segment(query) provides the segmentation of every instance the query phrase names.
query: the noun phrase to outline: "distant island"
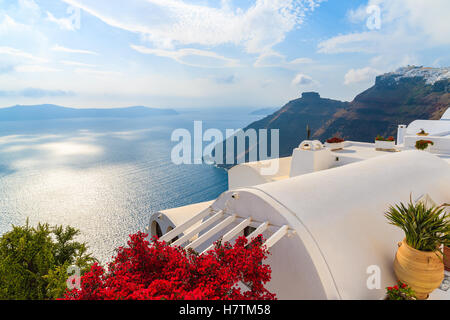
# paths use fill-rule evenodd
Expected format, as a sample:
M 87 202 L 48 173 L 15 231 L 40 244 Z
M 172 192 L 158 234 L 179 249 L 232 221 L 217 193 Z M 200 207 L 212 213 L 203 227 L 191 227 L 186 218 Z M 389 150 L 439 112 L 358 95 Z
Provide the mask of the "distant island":
M 274 113 L 280 109 L 275 107 L 273 108 L 263 108 L 255 110 L 250 113 L 250 115 L 269 115 Z
M 82 109 L 72 108 L 49 104 L 44 104 L 40 105 L 18 105 L 0 109 L 0 121 L 42 120 L 80 118 L 132 118 L 169 115 L 176 115 L 179 113 L 172 109 L 168 109 L 150 108 L 142 106 L 136 106 L 121 108 L 112 108 L 104 109 L 96 108 Z

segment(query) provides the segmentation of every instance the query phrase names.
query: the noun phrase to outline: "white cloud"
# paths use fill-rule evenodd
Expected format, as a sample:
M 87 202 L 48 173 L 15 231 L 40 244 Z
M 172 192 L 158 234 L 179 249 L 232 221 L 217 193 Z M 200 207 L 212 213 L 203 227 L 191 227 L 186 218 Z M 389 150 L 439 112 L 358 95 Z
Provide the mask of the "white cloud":
M 231 1 L 223 1 L 221 7 L 211 7 L 204 4 L 194 4 L 179 0 L 130 0 L 125 4 L 120 0 L 99 0 L 95 1 L 81 0 L 62 0 L 70 5 L 80 8 L 110 25 L 125 30 L 141 34 L 159 48 L 172 48 L 176 45 L 195 45 L 215 46 L 223 44 L 243 45 L 248 53 L 259 53 L 269 51 L 274 45 L 283 41 L 287 33 L 303 23 L 306 12 L 312 11 L 317 7 L 321 0 L 256 0 L 254 4 L 245 10 L 238 8 L 232 8 Z
M 370 0 L 366 5 L 350 11 L 348 14 L 349 20 L 355 23 L 365 23 L 369 16 L 366 12 L 367 6 L 378 6 L 381 10 L 381 28 L 378 30 L 371 30 L 362 32 L 339 35 L 319 43 L 318 48 L 318 53 L 338 53 L 351 52 L 382 53 L 390 52 L 397 54 L 398 52 L 407 53 L 415 50 L 450 44 L 450 38 L 445 30 L 450 30 L 450 20 L 447 13 L 450 12 L 450 1 L 446 0 L 435 0 L 432 4 L 428 1 L 414 0 L 398 0 L 394 1 L 386 0 Z
M 76 25 L 73 23 L 73 19 L 69 18 L 57 18 L 51 13 L 47 11 L 47 18 L 46 18 L 48 21 L 56 23 L 61 29 L 73 31 L 76 29 Z
M 380 49 L 379 44 L 381 41 L 385 40 L 384 36 L 376 32 L 362 32 L 360 33 L 354 33 L 343 35 L 336 36 L 327 40 L 323 41 L 318 44 L 318 52 L 327 54 L 344 53 L 357 52 L 372 53 L 376 52 Z
M 292 85 L 299 86 L 303 86 L 313 84 L 316 82 L 309 76 L 300 73 L 296 75 L 292 81 Z
M 348 85 L 356 83 L 365 82 L 372 80 L 376 75 L 380 74 L 381 73 L 377 70 L 373 68 L 369 67 L 364 67 L 366 68 L 356 69 L 350 69 L 345 75 L 345 79 L 344 84 Z
M 43 58 L 34 56 L 30 53 L 23 51 L 22 50 L 10 47 L 0 47 L 0 55 L 7 55 L 11 56 L 15 58 L 19 58 L 21 60 L 27 60 L 39 63 L 44 63 L 48 61 L 48 60 Z
M 93 68 L 97 67 L 96 65 L 88 64 L 76 61 L 64 60 L 62 60 L 59 62 L 65 65 L 73 66 L 84 67 Z
M 348 12 L 347 17 L 351 22 L 361 24 L 365 31 L 337 35 L 318 44 L 318 52 L 326 54 L 361 53 L 372 56 L 367 67 L 359 69 L 351 69 L 345 74 L 344 81 L 345 85 L 368 82 L 378 74 L 391 71 L 401 66 L 412 64 L 420 64 L 420 55 L 426 50 L 444 47 L 450 45 L 450 38 L 446 31 L 450 29 L 450 20 L 447 15 L 450 10 L 450 0 L 436 0 L 432 3 L 428 1 L 414 0 L 398 0 L 394 1 L 384 0 L 369 0 L 366 4 Z M 370 16 L 366 9 L 377 5 L 380 10 L 380 29 L 369 30 L 370 24 L 366 24 Z
M 43 47 L 47 44 L 47 37 L 36 28 L 31 25 L 21 23 L 16 19 L 8 14 L 0 11 L 0 33 L 1 45 L 6 46 L 17 47 L 20 43 L 21 48 L 32 51 L 36 51 Z
M 146 54 L 150 54 L 158 56 L 172 59 L 182 64 L 198 67 L 213 68 L 234 67 L 238 66 L 238 61 L 233 59 L 227 58 L 218 54 L 214 52 L 189 48 L 171 51 L 170 50 L 154 49 L 136 45 L 131 45 L 131 48 L 141 53 Z
M 293 65 L 302 64 L 309 64 L 313 63 L 313 60 L 309 58 L 297 58 L 295 59 L 290 62 L 289 63 Z
M 120 76 L 121 74 L 120 72 L 112 71 L 98 70 L 86 68 L 77 68 L 76 70 L 75 68 L 75 73 L 81 74 L 85 74 L 95 76 L 105 77 L 116 76 Z
M 48 72 L 57 72 L 61 71 L 60 69 L 39 65 L 20 65 L 15 67 L 15 71 L 17 72 L 24 73 L 29 73 Z
M 40 8 L 34 0 L 18 0 L 16 4 L 9 7 L 8 13 L 16 18 L 20 21 L 24 23 L 31 24 L 37 22 L 41 15 L 41 11 Z
M 81 54 L 98 55 L 98 53 L 92 51 L 76 49 L 73 49 L 57 45 L 56 45 L 52 47 L 52 50 L 55 51 L 69 53 Z
M 297 58 L 291 61 L 287 61 L 285 56 L 279 53 L 274 51 L 269 51 L 271 52 L 262 53 L 257 59 L 254 64 L 255 67 L 277 67 L 289 69 L 296 69 L 299 65 L 309 64 L 313 63 L 313 60 L 309 58 Z

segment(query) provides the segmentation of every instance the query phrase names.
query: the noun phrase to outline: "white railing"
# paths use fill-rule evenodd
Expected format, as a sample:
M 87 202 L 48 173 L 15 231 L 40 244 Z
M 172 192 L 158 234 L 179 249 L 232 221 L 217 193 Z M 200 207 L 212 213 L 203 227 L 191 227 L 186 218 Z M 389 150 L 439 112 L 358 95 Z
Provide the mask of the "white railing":
M 168 242 L 170 241 L 182 233 L 186 230 L 191 227 L 199 221 L 206 217 L 212 212 L 212 208 L 210 207 L 201 212 L 195 216 L 169 232 L 162 236 L 159 240 Z

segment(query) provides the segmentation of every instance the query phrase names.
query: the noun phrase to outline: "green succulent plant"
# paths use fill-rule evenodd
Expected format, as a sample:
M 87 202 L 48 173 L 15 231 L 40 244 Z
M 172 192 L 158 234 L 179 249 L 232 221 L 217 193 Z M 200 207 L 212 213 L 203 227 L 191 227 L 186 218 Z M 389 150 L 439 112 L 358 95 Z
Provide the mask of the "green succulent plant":
M 406 243 L 413 248 L 418 250 L 431 252 L 436 251 L 441 251 L 441 245 L 450 246 L 450 215 L 446 213 L 444 206 L 437 206 L 427 207 L 423 202 L 413 203 L 411 199 L 408 204 L 401 203 L 394 206 L 390 206 L 389 210 L 385 213 L 385 217 L 389 220 L 389 223 L 400 228 L 404 231 L 406 239 Z

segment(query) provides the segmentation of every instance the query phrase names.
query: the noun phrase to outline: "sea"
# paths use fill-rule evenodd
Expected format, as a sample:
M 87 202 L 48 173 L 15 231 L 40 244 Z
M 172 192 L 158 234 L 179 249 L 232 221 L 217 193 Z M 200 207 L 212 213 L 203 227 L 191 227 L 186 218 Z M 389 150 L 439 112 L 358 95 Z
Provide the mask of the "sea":
M 211 128 L 220 129 L 225 136 L 225 129 L 240 129 L 263 116 L 251 114 L 248 108 L 225 108 L 221 109 L 179 111 L 179 115 L 162 116 L 143 118 L 103 118 L 59 119 L 40 121 L 0 121 L 0 235 L 11 230 L 13 225 L 25 225 L 27 218 L 30 224 L 47 223 L 51 225 L 69 225 L 80 230 L 80 234 L 75 240 L 87 243 L 90 252 L 103 263 L 110 261 L 117 247 L 126 245 L 129 234 L 145 230 L 151 213 L 161 210 L 215 199 L 228 188 L 227 173 L 224 169 L 205 164 L 191 164 L 175 165 L 171 160 L 171 150 L 178 143 L 171 141 L 172 131 L 181 128 L 193 132 L 194 121 L 202 121 L 204 130 Z

